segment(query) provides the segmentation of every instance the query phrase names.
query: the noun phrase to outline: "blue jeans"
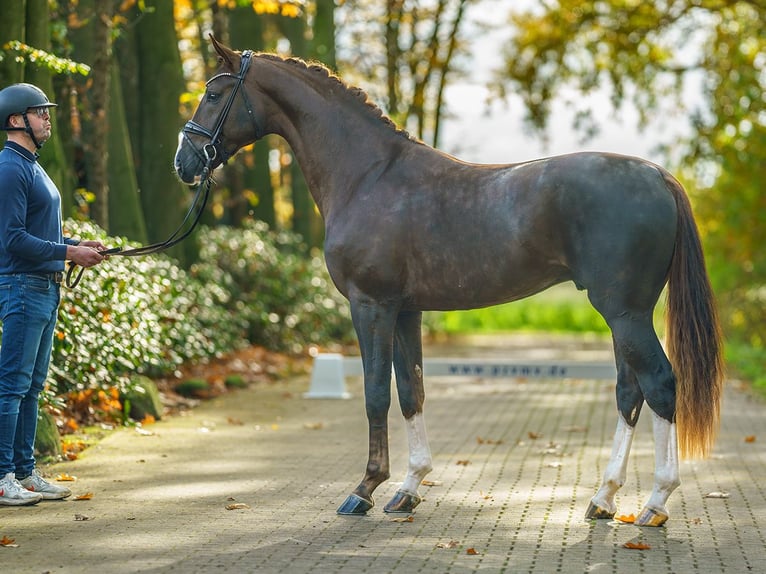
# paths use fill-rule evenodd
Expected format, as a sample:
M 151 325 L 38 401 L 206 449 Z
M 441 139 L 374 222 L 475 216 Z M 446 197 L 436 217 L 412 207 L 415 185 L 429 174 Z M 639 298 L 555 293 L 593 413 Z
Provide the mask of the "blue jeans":
M 0 477 L 12 471 L 21 479 L 31 474 L 35 466 L 34 449 L 38 412 L 38 399 L 47 377 L 60 294 L 59 284 L 43 276 L 24 274 L 0 275 L 0 318 L 3 328 L 0 350 Z

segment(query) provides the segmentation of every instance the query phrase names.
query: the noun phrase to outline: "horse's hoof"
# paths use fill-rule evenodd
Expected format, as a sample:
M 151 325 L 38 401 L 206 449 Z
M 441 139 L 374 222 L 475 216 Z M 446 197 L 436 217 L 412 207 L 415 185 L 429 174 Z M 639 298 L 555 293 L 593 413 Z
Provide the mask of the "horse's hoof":
M 645 526 L 658 527 L 663 525 L 668 520 L 669 516 L 665 513 L 648 507 L 644 507 L 640 514 L 633 523 L 638 526 Z
M 585 516 L 587 520 L 594 519 L 612 519 L 616 512 L 611 512 L 597 505 L 591 500 Z
M 372 499 L 368 500 L 352 493 L 347 498 L 336 511 L 340 515 L 347 515 L 362 516 L 375 505 Z
M 414 509 L 422 500 L 418 495 L 414 495 L 401 490 L 398 490 L 394 496 L 384 508 L 385 513 L 411 513 Z

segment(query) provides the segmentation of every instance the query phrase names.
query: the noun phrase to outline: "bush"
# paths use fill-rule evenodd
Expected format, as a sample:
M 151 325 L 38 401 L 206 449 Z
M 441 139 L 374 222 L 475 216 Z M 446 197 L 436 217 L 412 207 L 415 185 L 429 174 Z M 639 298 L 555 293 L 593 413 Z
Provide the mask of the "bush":
M 97 397 L 129 392 L 136 375 L 158 376 L 174 371 L 184 362 L 203 361 L 229 353 L 251 342 L 276 350 L 300 351 L 307 343 L 348 342 L 353 336 L 348 305 L 330 281 L 321 256 L 307 257 L 297 235 L 271 232 L 265 224 L 253 223 L 242 229 L 222 228 L 202 228 L 196 235 L 202 247 L 201 260 L 188 273 L 167 256 L 133 257 L 112 256 L 109 261 L 86 271 L 77 289 L 63 289 L 54 341 L 48 389 L 43 396 L 44 402 L 63 407 L 68 396 Z M 99 240 L 111 246 L 134 247 L 126 239 L 109 237 L 92 222 L 65 221 L 67 235 Z M 95 404 L 86 410 L 99 410 Z
M 86 270 L 81 283 L 76 289 L 63 289 L 58 322 L 54 337 L 51 373 L 59 393 L 99 388 L 116 387 L 122 391 L 129 387 L 130 376 L 136 374 L 155 375 L 173 370 L 182 362 L 218 356 L 239 346 L 242 340 L 243 324 L 230 316 L 223 305 L 230 294 L 215 283 L 202 284 L 194 281 L 167 256 L 133 258 L 114 256 L 108 261 L 94 268 Z M 124 239 L 108 237 L 94 224 L 66 221 L 67 231 L 74 236 L 100 240 L 111 245 L 130 247 Z
M 248 341 L 271 349 L 296 352 L 310 344 L 354 341 L 348 303 L 332 283 L 323 260 L 319 255 L 307 256 L 299 235 L 287 232 L 272 232 L 264 222 L 249 222 L 244 228 L 215 227 L 202 229 L 201 237 L 200 262 L 192 267 L 191 274 L 200 283 L 217 283 L 224 286 L 231 294 L 225 305 L 228 311 L 245 322 Z

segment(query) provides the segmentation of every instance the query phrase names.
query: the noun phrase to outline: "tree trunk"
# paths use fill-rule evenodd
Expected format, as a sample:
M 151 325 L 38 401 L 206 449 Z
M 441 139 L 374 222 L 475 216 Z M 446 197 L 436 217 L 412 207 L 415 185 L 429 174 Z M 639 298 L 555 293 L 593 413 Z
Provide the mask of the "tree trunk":
M 149 240 L 153 242 L 164 240 L 178 228 L 188 207 L 191 195 L 175 176 L 172 167 L 181 120 L 179 114 L 179 100 L 184 87 L 180 57 L 174 24 L 173 3 L 160 0 L 146 0 L 147 9 L 135 26 L 138 70 L 138 92 L 137 101 L 139 106 L 138 131 L 140 158 L 138 177 L 141 193 L 141 200 Z M 190 263 L 197 257 L 192 241 L 187 241 L 172 250 L 172 254 L 183 263 Z
M 293 160 L 289 165 L 293 208 L 293 230 L 302 236 L 308 247 L 320 247 L 322 242 L 320 217 L 316 209 L 300 167 L 293 155 Z M 298 18 L 280 18 L 278 22 L 283 33 L 291 45 L 291 51 L 294 56 L 305 58 L 310 58 L 309 47 L 306 37 L 307 27 L 305 16 Z
M 274 229 L 276 222 L 275 203 L 268 158 L 271 149 L 267 137 L 255 143 L 251 149 L 240 152 L 241 159 L 235 164 L 240 170 L 241 187 L 235 189 L 232 184 L 231 205 L 231 220 L 234 225 L 238 225 L 249 215 L 266 222 Z M 229 16 L 229 33 L 231 45 L 237 49 L 251 49 L 259 52 L 265 49 L 263 16 L 256 14 L 250 6 L 233 8 Z
M 316 11 L 314 19 L 312 49 L 312 56 L 326 65 L 333 71 L 337 71 L 335 31 L 335 0 L 316 0 Z
M 113 65 L 110 73 L 111 83 L 111 93 L 108 123 L 110 127 L 108 145 L 109 149 L 108 174 L 110 191 L 108 208 L 110 225 L 109 232 L 113 235 L 125 236 L 134 241 L 146 243 L 148 239 L 140 201 L 139 190 L 126 115 L 124 110 L 121 84 L 118 71 Z
M 0 22 L 0 46 L 4 46 L 8 42 L 14 40 L 25 42 L 26 0 L 4 0 Z M 9 51 L 5 51 L 5 56 L 0 63 L 0 86 L 4 87 L 23 80 L 23 64 L 16 61 L 15 54 Z
M 62 142 L 62 134 L 59 129 L 63 126 L 69 114 L 65 113 L 67 107 L 65 102 L 57 102 L 59 105 L 51 115 L 51 122 L 53 126 L 51 139 L 46 143 L 40 155 L 40 163 L 59 188 L 62 198 L 62 213 L 65 217 L 71 215 L 73 204 L 74 174 L 72 168 L 67 159 Z M 49 9 L 48 0 L 27 0 L 26 5 L 27 16 L 26 25 L 26 43 L 36 48 L 49 52 L 51 51 Z M 52 101 L 56 102 L 52 79 L 52 74 L 49 69 L 28 62 L 24 69 L 24 81 L 34 84 L 44 91 Z

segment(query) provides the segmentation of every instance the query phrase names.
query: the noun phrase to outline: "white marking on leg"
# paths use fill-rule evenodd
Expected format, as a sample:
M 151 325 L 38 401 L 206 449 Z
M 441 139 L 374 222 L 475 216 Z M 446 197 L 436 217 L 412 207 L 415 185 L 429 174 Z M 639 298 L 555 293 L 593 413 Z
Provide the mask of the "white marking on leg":
M 611 513 L 617 512 L 614 500 L 616 492 L 624 485 L 627 473 L 628 458 L 634 435 L 634 428 L 627 423 L 621 414 L 619 414 L 610 460 L 606 468 L 601 487 L 592 499 L 593 504 Z
M 407 431 L 409 448 L 409 458 L 408 471 L 405 479 L 402 485 L 401 490 L 409 494 L 417 495 L 419 486 L 424 477 L 432 470 L 432 459 L 427 437 L 424 417 L 422 413 L 418 413 L 405 421 Z
M 652 493 L 646 505 L 653 510 L 667 516 L 666 503 L 670 495 L 680 484 L 679 462 L 677 441 L 676 424 L 668 421 L 652 411 L 653 419 L 653 430 L 655 445 L 655 464 L 654 485 Z

